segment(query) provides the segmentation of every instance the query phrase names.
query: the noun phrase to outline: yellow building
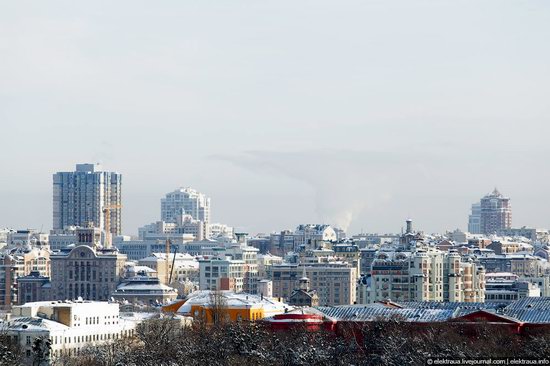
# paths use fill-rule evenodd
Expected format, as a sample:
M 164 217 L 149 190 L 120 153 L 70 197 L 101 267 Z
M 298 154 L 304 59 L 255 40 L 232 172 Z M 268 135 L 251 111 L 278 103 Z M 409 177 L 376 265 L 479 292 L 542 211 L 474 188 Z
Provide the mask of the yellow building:
M 163 307 L 163 311 L 167 313 L 175 313 L 179 315 L 192 317 L 195 320 L 203 320 L 209 324 L 213 323 L 215 318 L 222 316 L 228 321 L 239 321 L 244 320 L 253 321 L 284 313 L 292 308 L 289 305 L 275 300 L 257 295 L 242 293 L 236 293 L 229 291 L 197 291 L 189 295 L 187 299 L 177 301 Z

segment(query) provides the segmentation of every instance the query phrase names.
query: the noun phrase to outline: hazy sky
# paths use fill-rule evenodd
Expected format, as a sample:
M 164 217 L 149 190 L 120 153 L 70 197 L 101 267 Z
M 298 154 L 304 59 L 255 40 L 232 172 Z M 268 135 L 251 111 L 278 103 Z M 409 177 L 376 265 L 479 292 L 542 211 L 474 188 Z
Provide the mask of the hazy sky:
M 0 227 L 51 229 L 51 173 L 72 170 L 77 162 L 102 162 L 105 168 L 123 173 L 124 232 L 136 234 L 138 226 L 160 219 L 160 197 L 179 186 L 191 186 L 211 196 L 213 219 L 253 233 L 292 228 L 307 221 L 349 225 L 349 232 L 398 232 L 407 216 L 413 217 L 416 227 L 429 232 L 466 227 L 470 205 L 496 186 L 512 199 L 514 226 L 549 227 L 550 87 L 550 1 L 387 1 L 255 1 L 1 1 L 0 10 Z

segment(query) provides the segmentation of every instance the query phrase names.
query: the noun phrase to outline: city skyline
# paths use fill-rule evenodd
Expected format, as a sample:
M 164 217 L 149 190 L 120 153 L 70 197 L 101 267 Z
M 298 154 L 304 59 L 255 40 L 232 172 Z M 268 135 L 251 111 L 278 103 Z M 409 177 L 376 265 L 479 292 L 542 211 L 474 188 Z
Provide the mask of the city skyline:
M 198 191 L 192 187 L 180 187 L 165 194 L 159 198 L 161 209 L 161 220 L 169 222 L 175 222 L 175 215 L 180 213 L 191 214 L 195 219 L 199 219 L 204 222 L 206 227 L 213 222 L 210 218 L 211 214 L 210 205 L 210 198 L 208 195 Z M 102 165 L 98 163 L 76 163 L 76 169 L 73 173 L 68 171 L 53 173 L 53 213 L 52 217 L 56 217 L 56 209 L 56 202 L 61 200 L 59 187 L 62 177 L 67 176 L 62 180 L 72 181 L 74 180 L 73 184 L 78 181 L 77 174 L 84 174 L 85 179 L 87 174 L 95 177 L 91 180 L 89 179 L 79 180 L 84 184 L 88 184 L 91 189 L 90 182 L 94 182 L 98 179 L 96 175 L 108 174 L 109 176 L 114 174 L 118 181 L 117 186 L 118 196 L 116 204 L 120 205 L 119 210 L 124 207 L 120 198 L 122 190 L 120 181 L 123 174 L 116 172 L 109 172 L 103 169 Z M 486 200 L 491 197 L 502 197 L 501 193 L 495 187 L 493 191 L 482 196 L 481 201 Z M 53 229 L 58 230 L 68 226 L 79 226 L 84 227 L 93 221 L 74 223 L 62 226 L 55 226 L 55 219 Z M 466 221 L 466 227 L 465 231 L 469 231 L 474 234 L 482 233 L 478 231 L 471 231 L 472 210 Z M 135 235 L 137 228 L 131 228 L 119 234 L 130 234 Z M 294 227 L 286 227 L 284 228 L 274 228 L 269 231 L 262 231 L 265 233 L 276 232 L 282 229 L 291 229 Z M 98 203 L 95 215 L 101 215 L 101 209 L 104 205 Z M 390 231 L 382 231 L 372 230 L 372 233 L 396 233 L 400 230 Z M 320 222 L 318 223 L 331 225 L 337 228 L 343 228 L 332 222 Z M 440 232 L 441 233 L 455 229 L 464 229 L 458 226 L 454 228 L 450 227 Z M 11 227 L 14 229 L 22 229 L 35 228 L 28 226 L 26 227 Z M 348 232 L 350 235 L 360 233 L 358 232 Z M 189 212 L 185 212 L 184 207 L 188 207 Z M 258 231 L 249 234 L 257 234 L 262 232 Z M 511 228 L 510 224 L 502 228 Z M 122 223 L 118 223 L 114 226 L 118 227 Z M 303 222 L 314 223 L 314 221 L 305 221 Z M 350 230 L 347 226 L 343 231 Z M 185 204 L 181 200 L 185 198 Z M 360 232 L 368 232 L 362 229 Z M 58 202 L 57 207 L 61 207 Z M 427 231 L 435 233 L 437 231 Z M 490 234 L 489 231 L 484 234 Z M 98 189 L 95 187 L 94 192 Z M 204 236 L 207 237 L 206 231 Z
M 192 186 L 212 197 L 212 221 L 231 224 L 243 231 L 264 232 L 305 222 L 329 222 L 339 226 L 350 224 L 349 231 L 397 231 L 395 225 L 410 215 L 427 232 L 466 227 L 470 205 L 495 185 L 514 200 L 514 226 L 549 227 L 545 209 L 550 203 L 545 182 L 550 179 L 545 158 L 550 152 L 546 137 L 550 132 L 548 107 L 550 50 L 544 46 L 550 33 L 548 2 L 506 3 L 491 0 L 483 3 L 427 2 L 351 2 L 344 5 L 326 1 L 311 4 L 280 1 L 259 5 L 241 1 L 230 5 L 218 2 L 158 4 L 128 2 L 83 4 L 68 2 L 59 5 L 7 3 L 0 15 L 0 31 L 11 36 L 0 39 L 0 125 L 3 138 L 0 159 L 0 226 L 49 228 L 51 224 L 50 180 L 52 172 L 67 170 L 77 162 L 98 162 L 125 175 L 123 232 L 156 219 L 158 198 L 179 186 Z M 527 165 L 533 167 L 528 171 L 517 170 Z

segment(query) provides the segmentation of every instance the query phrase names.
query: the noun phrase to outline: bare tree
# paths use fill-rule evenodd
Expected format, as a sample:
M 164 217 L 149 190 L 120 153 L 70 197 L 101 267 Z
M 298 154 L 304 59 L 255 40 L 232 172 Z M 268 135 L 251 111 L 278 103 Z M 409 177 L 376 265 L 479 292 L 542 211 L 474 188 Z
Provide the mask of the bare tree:
M 19 365 L 22 361 L 22 351 L 19 343 L 9 336 L 8 331 L 8 326 L 6 322 L 0 321 L 0 366 L 9 365 Z
M 225 324 L 230 320 L 229 317 L 227 300 L 222 291 L 218 290 L 214 290 L 210 292 L 209 297 L 208 313 L 210 314 L 210 320 L 213 325 L 221 325 Z

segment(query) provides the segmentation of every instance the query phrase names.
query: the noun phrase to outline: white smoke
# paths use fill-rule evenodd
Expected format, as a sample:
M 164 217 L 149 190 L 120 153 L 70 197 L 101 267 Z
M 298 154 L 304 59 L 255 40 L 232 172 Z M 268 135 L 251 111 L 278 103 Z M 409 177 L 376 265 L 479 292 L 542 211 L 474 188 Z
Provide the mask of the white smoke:
M 232 162 L 237 165 L 255 172 L 279 174 L 304 182 L 313 188 L 315 196 L 317 219 L 323 223 L 331 224 L 344 230 L 348 229 L 356 217 L 368 208 L 373 209 L 378 205 L 382 204 L 392 195 L 392 187 L 399 174 L 402 167 L 397 163 L 398 159 L 388 154 L 339 150 L 314 150 L 310 151 L 286 152 L 251 151 L 239 155 L 223 156 L 218 156 L 214 158 Z M 270 191 L 276 187 L 269 187 Z

